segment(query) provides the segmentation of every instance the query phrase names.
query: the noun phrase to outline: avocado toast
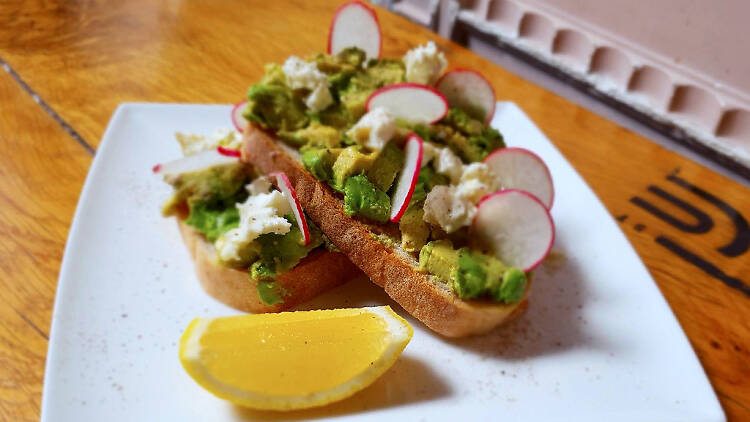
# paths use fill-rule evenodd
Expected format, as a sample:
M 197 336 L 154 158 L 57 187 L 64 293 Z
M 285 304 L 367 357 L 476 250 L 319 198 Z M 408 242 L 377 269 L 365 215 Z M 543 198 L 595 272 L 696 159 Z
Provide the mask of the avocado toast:
M 302 208 L 333 244 L 400 305 L 434 331 L 452 337 L 485 332 L 520 313 L 525 307 L 531 271 L 547 256 L 555 235 L 549 211 L 553 191 L 547 168 L 536 155 L 520 148 L 506 148 L 502 135 L 488 124 L 494 110 L 495 95 L 486 80 L 475 71 L 457 70 L 443 74 L 448 62 L 433 42 L 408 51 L 402 58 L 379 58 L 379 48 L 370 40 L 351 41 L 337 32 L 334 21 L 331 38 L 340 40 L 327 53 L 301 58 L 292 55 L 285 63 L 267 65 L 265 77 L 248 89 L 248 100 L 237 108 L 243 113 L 239 123 L 244 129 L 242 157 L 264 172 L 282 171 L 288 176 Z M 341 7 L 367 8 L 362 3 L 352 2 Z M 359 13 L 357 19 L 367 19 L 367 13 Z M 342 27 L 357 27 L 351 21 Z
M 239 159 L 240 135 L 234 131 L 220 130 L 211 136 L 176 134 L 186 157 L 154 168 L 175 190 L 162 209 L 163 216 L 176 216 L 182 237 L 194 261 L 197 277 L 204 290 L 218 300 L 237 309 L 250 312 L 276 312 L 289 309 L 355 277 L 360 272 L 343 254 L 331 250 L 332 246 L 317 228 L 303 220 L 304 230 L 290 208 L 290 202 L 284 193 L 272 189 L 269 178 Z

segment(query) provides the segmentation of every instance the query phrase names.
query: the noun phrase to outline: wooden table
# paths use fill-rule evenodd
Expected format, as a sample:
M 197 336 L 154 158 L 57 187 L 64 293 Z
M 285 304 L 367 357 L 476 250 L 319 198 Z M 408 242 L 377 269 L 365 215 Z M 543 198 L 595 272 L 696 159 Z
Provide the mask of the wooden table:
M 324 49 L 328 24 L 338 1 L 308 2 L 302 0 L 210 2 L 193 1 L 69 2 L 0 2 L 0 56 L 16 74 L 16 79 L 0 71 L 0 204 L 0 275 L 3 281 L 0 304 L 0 420 L 38 420 L 44 363 L 57 274 L 67 231 L 90 159 L 117 104 L 128 101 L 231 103 L 241 98 L 249 85 L 260 77 L 264 63 L 282 61 L 290 54 L 302 55 Z M 750 228 L 750 190 L 653 143 L 500 68 L 458 46 L 383 10 L 379 10 L 385 55 L 399 55 L 428 39 L 434 39 L 447 54 L 452 67 L 478 68 L 489 78 L 501 99 L 515 101 L 536 122 L 591 185 L 642 257 L 686 332 L 731 420 L 750 420 Z M 43 105 L 35 103 L 31 94 L 38 95 Z

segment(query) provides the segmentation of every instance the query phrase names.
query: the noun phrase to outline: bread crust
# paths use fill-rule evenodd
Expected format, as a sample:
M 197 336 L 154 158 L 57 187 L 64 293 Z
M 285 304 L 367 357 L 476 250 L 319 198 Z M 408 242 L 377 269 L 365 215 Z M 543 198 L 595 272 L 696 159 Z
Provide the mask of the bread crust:
M 330 289 L 352 279 L 361 274 L 360 270 L 347 259 L 344 254 L 323 249 L 315 249 L 298 263 L 293 269 L 275 278 L 277 282 L 288 293 L 283 296 L 284 302 L 268 306 L 260 300 L 257 291 L 258 280 L 252 279 L 247 271 L 225 267 L 217 264 L 215 248 L 200 232 L 177 219 L 181 234 L 193 260 L 197 277 L 203 289 L 212 297 L 238 310 L 255 313 L 278 312 L 290 309 L 313 298 Z
M 521 302 L 509 305 L 480 301 L 463 301 L 441 283 L 435 281 L 433 277 L 418 270 L 416 260 L 396 247 L 391 246 L 375 237 L 366 224 L 348 216 L 344 211 L 343 203 L 338 194 L 303 168 L 295 152 L 253 124 L 244 133 L 242 158 L 264 172 L 282 171 L 287 174 L 306 213 L 333 243 L 376 284 L 384 288 L 385 292 L 410 313 L 434 331 L 448 337 L 458 337 L 486 332 L 521 313 L 525 309 L 529 290 L 528 285 Z

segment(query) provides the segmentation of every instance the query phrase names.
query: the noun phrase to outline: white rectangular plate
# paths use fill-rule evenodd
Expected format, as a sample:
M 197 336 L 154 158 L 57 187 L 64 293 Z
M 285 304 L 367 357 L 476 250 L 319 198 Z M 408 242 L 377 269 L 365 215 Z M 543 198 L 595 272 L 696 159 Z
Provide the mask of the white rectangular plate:
M 324 408 L 292 413 L 271 413 L 242 410 L 212 396 L 194 383 L 179 365 L 177 348 L 180 335 L 192 318 L 237 313 L 202 292 L 173 220 L 160 217 L 159 208 L 172 189 L 151 173 L 152 165 L 179 157 L 174 131 L 209 133 L 218 127 L 230 127 L 230 106 L 131 104 L 119 106 L 103 138 L 82 193 L 63 260 L 53 318 L 42 406 L 42 421 L 233 421 L 274 419 L 398 420 L 649 421 L 721 421 L 726 420 L 708 381 L 685 336 L 650 275 L 609 214 L 578 174 L 519 108 L 511 103 L 499 103 L 493 125 L 500 129 L 509 145 L 524 146 L 536 152 L 548 163 L 557 189 L 552 213 L 558 230 L 553 254 L 535 274 L 528 311 L 520 319 L 488 335 L 451 341 L 431 333 L 367 280 L 355 280 L 316 299 L 310 306 L 341 307 L 388 304 L 412 323 L 416 333 L 401 358 L 380 380 L 351 398 Z

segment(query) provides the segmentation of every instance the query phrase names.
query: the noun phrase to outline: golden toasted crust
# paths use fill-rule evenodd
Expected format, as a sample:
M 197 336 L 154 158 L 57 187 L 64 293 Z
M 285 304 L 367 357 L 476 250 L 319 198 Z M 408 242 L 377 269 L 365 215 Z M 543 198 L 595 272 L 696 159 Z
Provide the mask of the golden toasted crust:
M 244 133 L 243 160 L 251 163 L 263 172 L 282 171 L 287 174 L 306 213 L 320 228 L 327 237 L 333 243 L 376 284 L 384 288 L 388 295 L 414 316 L 434 331 L 449 337 L 458 337 L 485 332 L 521 313 L 526 306 L 527 289 L 522 302 L 510 305 L 461 300 L 443 285 L 437 282 L 430 276 L 417 270 L 415 260 L 401 251 L 398 246 L 389 246 L 373 235 L 366 225 L 346 215 L 342 201 L 332 189 L 304 169 L 294 154 L 261 129 L 251 125 Z
M 288 292 L 283 298 L 284 302 L 268 306 L 259 299 L 257 291 L 258 281 L 250 277 L 248 272 L 221 266 L 216 263 L 214 246 L 210 243 L 196 230 L 178 219 L 178 223 L 181 234 L 194 262 L 197 277 L 204 290 L 214 298 L 236 309 L 248 312 L 259 313 L 284 311 L 312 299 L 323 292 L 352 279 L 362 273 L 342 253 L 332 252 L 322 249 L 315 249 L 291 270 L 277 277 L 276 282 Z

